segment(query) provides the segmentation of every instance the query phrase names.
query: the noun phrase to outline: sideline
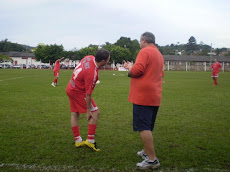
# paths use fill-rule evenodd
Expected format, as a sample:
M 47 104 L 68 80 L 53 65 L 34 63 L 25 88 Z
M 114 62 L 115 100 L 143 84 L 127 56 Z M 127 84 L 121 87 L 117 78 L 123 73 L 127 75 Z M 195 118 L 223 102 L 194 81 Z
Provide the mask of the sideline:
M 41 76 L 39 75 L 35 75 L 31 76 L 26 76 L 13 78 L 4 79 L 0 80 L 0 82 L 4 81 L 11 80 L 19 79 L 28 77 Z
M 90 171 L 103 172 L 105 171 L 120 172 L 120 170 L 118 170 L 114 168 L 111 169 L 107 168 L 94 168 L 89 166 L 81 167 L 80 168 L 76 166 L 57 165 L 53 165 L 47 166 L 33 164 L 33 165 L 24 164 L 20 164 L 12 163 L 13 164 L 8 163 L 4 164 L 5 163 L 0 163 L 0 169 L 3 168 L 14 168 L 18 170 L 24 170 L 43 171 L 72 171 L 76 172 L 81 171 Z M 164 169 L 163 170 L 161 166 L 159 169 L 155 169 L 154 171 L 159 172 L 177 172 L 181 170 L 179 170 L 175 168 L 173 169 L 167 169 L 169 168 Z M 226 172 L 229 170 L 225 169 L 219 169 L 203 168 L 204 171 L 217 172 Z M 199 169 L 193 168 L 189 169 L 184 169 L 181 171 L 191 172 L 197 171 Z M 134 172 L 137 171 L 137 172 L 141 171 L 136 168 L 132 168 L 134 169 L 125 169 L 121 171 L 132 171 Z
M 0 83 L 2 81 L 11 80 L 23 78 L 25 77 L 18 77 L 16 78 L 12 78 L 0 80 Z

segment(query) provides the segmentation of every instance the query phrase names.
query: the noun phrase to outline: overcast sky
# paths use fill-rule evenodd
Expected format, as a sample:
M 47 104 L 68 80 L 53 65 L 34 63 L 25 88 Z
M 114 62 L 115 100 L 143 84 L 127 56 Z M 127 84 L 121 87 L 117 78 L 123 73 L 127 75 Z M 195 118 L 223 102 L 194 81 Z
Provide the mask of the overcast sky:
M 187 43 L 190 36 L 194 36 L 198 43 L 202 42 L 206 44 L 211 45 L 215 48 L 220 48 L 225 47 L 230 48 L 230 0 L 0 0 L 0 40 L 8 39 L 9 41 L 21 44 L 25 44 L 36 47 L 39 43 L 63 45 L 66 50 L 70 50 L 74 48 L 80 49 L 91 44 L 101 45 L 107 42 L 114 43 L 122 36 L 139 40 L 141 34 L 146 31 L 152 32 L 156 38 L 156 43 L 162 46 L 173 43 Z

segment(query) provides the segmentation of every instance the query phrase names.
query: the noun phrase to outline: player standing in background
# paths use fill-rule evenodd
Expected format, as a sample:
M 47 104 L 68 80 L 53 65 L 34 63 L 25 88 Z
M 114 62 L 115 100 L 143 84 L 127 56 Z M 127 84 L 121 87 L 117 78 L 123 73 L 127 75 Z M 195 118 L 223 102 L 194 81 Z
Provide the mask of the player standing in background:
M 65 58 L 63 57 L 61 58 L 57 60 L 56 60 L 54 69 L 53 70 L 55 79 L 54 80 L 51 84 L 53 87 L 56 87 L 57 85 L 59 74 L 60 66 L 60 62 Z
M 71 117 L 71 124 L 73 135 L 75 139 L 75 146 L 80 147 L 86 145 L 91 148 L 95 151 L 101 151 L 97 148 L 95 140 L 95 136 L 98 118 L 99 118 L 99 111 L 97 106 L 95 102 L 92 98 L 91 95 L 93 91 L 98 80 L 98 71 L 99 67 L 104 66 L 109 62 L 110 58 L 110 54 L 107 50 L 103 49 L 99 49 L 96 53 L 95 57 L 91 55 L 84 57 L 76 67 L 74 71 L 71 79 L 67 86 L 66 91 L 69 98 L 70 103 Z M 86 113 L 86 118 L 88 121 L 88 136 L 86 141 L 83 140 L 80 134 L 79 123 L 79 114 L 83 114 L 81 113 Z
M 143 144 L 144 149 L 136 153 L 138 156 L 142 157 L 143 161 L 135 165 L 141 169 L 152 169 L 159 168 L 160 164 L 155 152 L 153 138 L 152 133 L 160 104 L 161 104 L 162 92 L 162 75 L 164 60 L 162 55 L 155 45 L 155 37 L 151 32 L 146 32 L 141 35 L 140 42 L 140 46 L 141 50 L 138 54 L 134 66 L 129 62 L 124 62 L 124 68 L 128 70 L 128 76 L 131 77 L 130 91 L 129 96 L 129 101 L 133 103 L 133 131 L 139 131 Z
M 213 69 L 212 76 L 212 77 L 214 81 L 213 86 L 214 84 L 214 86 L 218 84 L 217 81 L 219 70 L 221 67 L 222 69 L 222 66 L 218 61 L 217 59 L 213 60 L 215 61 L 209 69 L 213 68 L 211 69 Z

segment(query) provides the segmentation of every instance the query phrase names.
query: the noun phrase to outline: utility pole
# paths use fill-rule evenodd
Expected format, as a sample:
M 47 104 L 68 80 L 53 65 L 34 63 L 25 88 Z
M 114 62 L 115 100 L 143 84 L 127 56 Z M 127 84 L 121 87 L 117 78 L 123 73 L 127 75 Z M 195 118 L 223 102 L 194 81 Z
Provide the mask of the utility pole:
M 211 44 L 210 57 L 210 67 L 211 65 L 212 53 L 212 42 Z

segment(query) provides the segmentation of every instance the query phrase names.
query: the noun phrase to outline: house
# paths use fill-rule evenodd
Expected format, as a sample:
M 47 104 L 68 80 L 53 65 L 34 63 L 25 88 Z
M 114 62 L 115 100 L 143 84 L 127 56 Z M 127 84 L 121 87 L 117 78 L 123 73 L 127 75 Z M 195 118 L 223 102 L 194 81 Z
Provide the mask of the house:
M 7 56 L 13 59 L 13 60 L 12 64 L 14 65 L 23 64 L 27 65 L 31 65 L 33 64 L 37 66 L 38 65 L 45 64 L 40 62 L 41 61 L 36 61 L 34 53 L 22 52 L 18 52 L 12 51 L 10 52 L 0 52 L 0 54 L 6 55 Z

